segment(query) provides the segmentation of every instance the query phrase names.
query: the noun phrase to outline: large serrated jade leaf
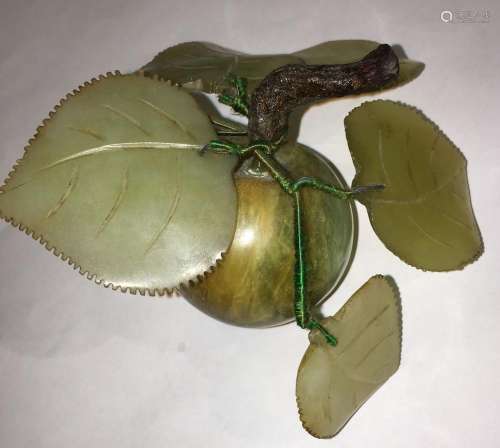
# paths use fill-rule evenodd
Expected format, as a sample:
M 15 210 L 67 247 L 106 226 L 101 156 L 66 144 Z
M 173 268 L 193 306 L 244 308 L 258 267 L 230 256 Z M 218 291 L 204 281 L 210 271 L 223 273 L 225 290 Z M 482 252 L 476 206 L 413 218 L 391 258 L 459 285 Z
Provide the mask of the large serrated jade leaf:
M 248 79 L 250 93 L 263 78 L 274 69 L 287 64 L 342 64 L 354 62 L 360 60 L 379 45 L 377 42 L 364 40 L 339 40 L 326 42 L 312 47 L 289 54 L 261 55 L 250 55 L 218 46 L 214 44 L 203 42 L 190 42 L 182 43 L 166 49 L 160 53 L 151 61 L 140 69 L 147 76 L 158 76 L 197 90 L 201 90 L 208 93 L 219 92 L 228 86 L 224 79 L 229 72 Z M 417 77 L 423 70 L 424 64 L 406 59 L 400 59 L 400 76 L 386 87 L 394 87 L 410 81 Z
M 235 226 L 237 198 L 231 173 L 238 159 L 209 153 L 201 157 L 197 149 L 216 136 L 210 122 L 187 92 L 160 81 L 133 75 L 123 76 L 113 75 L 95 80 L 65 100 L 39 130 L 24 156 L 2 188 L 0 196 L 0 213 L 3 218 L 31 234 L 96 281 L 132 292 L 170 293 L 180 284 L 195 279 L 213 267 L 232 240 Z
M 346 133 L 350 151 L 356 168 L 356 175 L 352 186 L 375 184 L 385 184 L 384 190 L 365 194 L 359 198 L 367 207 L 372 225 L 378 236 L 389 249 L 407 263 L 421 269 L 435 271 L 446 271 L 460 269 L 480 256 L 483 250 L 481 235 L 473 213 L 467 179 L 466 160 L 455 145 L 448 139 L 438 127 L 415 108 L 396 102 L 379 100 L 365 103 L 352 111 L 345 119 Z
M 368 280 L 333 317 L 325 319 L 322 323 L 338 340 L 337 346 L 333 347 L 327 344 L 323 336 L 315 330 L 309 335 L 311 343 L 304 356 L 299 367 L 296 386 L 297 403 L 301 420 L 305 429 L 314 436 L 320 438 L 330 438 L 337 434 L 352 416 L 381 385 L 396 372 L 400 364 L 401 342 L 401 307 L 399 294 L 392 279 L 382 276 L 376 276 Z

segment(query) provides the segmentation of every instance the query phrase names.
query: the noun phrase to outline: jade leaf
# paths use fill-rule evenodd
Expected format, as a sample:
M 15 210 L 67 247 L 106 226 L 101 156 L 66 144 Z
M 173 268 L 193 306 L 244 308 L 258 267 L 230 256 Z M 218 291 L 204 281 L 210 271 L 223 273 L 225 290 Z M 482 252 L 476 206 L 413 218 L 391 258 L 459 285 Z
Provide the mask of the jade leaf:
M 360 60 L 380 44 L 376 42 L 363 40 L 341 40 L 327 42 L 289 54 L 261 55 L 250 55 L 218 46 L 214 44 L 202 42 L 192 42 L 182 43 L 166 49 L 160 53 L 151 61 L 140 69 L 147 76 L 158 76 L 193 89 L 211 93 L 217 93 L 228 87 L 225 78 L 229 72 L 248 78 L 250 93 L 265 76 L 278 67 L 288 64 L 341 64 L 354 62 Z M 418 76 L 424 68 L 424 64 L 406 59 L 400 59 L 400 74 L 398 79 L 389 84 L 386 88 L 400 85 L 410 81 Z
M 323 336 L 314 329 L 310 334 L 310 344 L 299 366 L 296 385 L 296 394 L 300 418 L 305 429 L 314 436 L 320 438 L 330 438 L 336 435 L 363 404 L 382 384 L 396 372 L 400 364 L 402 320 L 400 298 L 396 286 L 390 277 L 374 276 L 365 283 L 333 317 L 326 318 L 322 323 L 338 340 L 337 346 L 333 347 L 327 344 Z
M 186 42 L 168 48 L 160 53 L 150 62 L 140 69 L 147 76 L 157 75 L 164 79 L 198 90 L 210 93 L 218 93 L 228 86 L 225 81 L 226 76 L 231 73 L 247 78 L 249 90 L 253 90 L 260 81 L 270 72 L 283 65 L 295 63 L 302 63 L 301 59 L 292 55 L 250 55 L 218 46 L 214 44 L 202 42 Z
M 438 127 L 415 108 L 396 102 L 380 100 L 365 103 L 351 111 L 345 120 L 347 140 L 356 170 L 353 186 L 376 184 L 386 185 L 383 190 L 359 195 L 358 199 L 367 207 L 371 223 L 380 240 L 395 254 L 407 263 L 421 269 L 433 271 L 446 271 L 460 269 L 480 256 L 483 250 L 481 235 L 473 213 L 467 178 L 466 161 L 458 149 L 443 133 Z
M 230 244 L 234 233 L 237 201 L 232 172 L 237 162 L 236 158 L 207 153 L 202 158 L 198 151 L 203 144 L 216 137 L 209 119 L 199 108 L 189 93 L 161 81 L 135 75 L 124 76 L 108 74 L 83 86 L 65 99 L 43 124 L 0 191 L 0 216 L 25 231 L 96 282 L 135 293 L 170 294 L 180 285 L 196 279 L 212 268 Z

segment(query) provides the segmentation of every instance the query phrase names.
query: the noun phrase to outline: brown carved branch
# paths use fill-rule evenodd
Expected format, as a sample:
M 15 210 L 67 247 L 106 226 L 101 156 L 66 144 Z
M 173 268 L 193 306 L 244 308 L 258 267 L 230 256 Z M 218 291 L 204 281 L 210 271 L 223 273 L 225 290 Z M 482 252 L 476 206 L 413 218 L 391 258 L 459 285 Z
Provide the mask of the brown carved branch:
M 252 95 L 250 101 L 248 126 L 251 140 L 258 140 L 277 141 L 287 130 L 289 113 L 295 108 L 302 105 L 306 105 L 318 100 L 377 90 L 398 76 L 399 70 L 399 62 L 390 45 L 382 44 L 358 62 L 348 64 L 326 65 L 308 65 L 292 64 L 283 66 L 268 74 L 255 90 Z

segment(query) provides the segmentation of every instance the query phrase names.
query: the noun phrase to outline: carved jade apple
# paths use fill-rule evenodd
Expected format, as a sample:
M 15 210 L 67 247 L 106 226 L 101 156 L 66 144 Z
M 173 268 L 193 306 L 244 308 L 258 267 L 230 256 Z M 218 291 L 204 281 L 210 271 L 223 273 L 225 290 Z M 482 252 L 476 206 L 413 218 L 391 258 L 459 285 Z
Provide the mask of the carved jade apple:
M 238 197 L 238 209 L 236 231 L 231 245 L 216 270 L 208 275 L 202 282 L 183 289 L 183 293 L 190 303 L 211 316 L 228 323 L 250 327 L 272 326 L 288 322 L 294 318 L 294 286 L 293 279 L 294 267 L 293 200 L 270 175 L 257 168 L 249 168 L 244 165 L 234 176 Z M 350 201 L 342 201 L 322 191 L 308 189 L 302 191 L 305 210 L 304 223 L 306 238 L 306 255 L 310 268 L 308 272 L 308 293 L 312 304 L 317 304 L 327 297 L 341 282 L 349 265 L 355 244 L 356 222 L 354 204 Z M 302 145 L 288 143 L 279 149 L 275 156 L 295 178 L 311 175 L 342 188 L 347 188 L 339 172 L 316 152 Z

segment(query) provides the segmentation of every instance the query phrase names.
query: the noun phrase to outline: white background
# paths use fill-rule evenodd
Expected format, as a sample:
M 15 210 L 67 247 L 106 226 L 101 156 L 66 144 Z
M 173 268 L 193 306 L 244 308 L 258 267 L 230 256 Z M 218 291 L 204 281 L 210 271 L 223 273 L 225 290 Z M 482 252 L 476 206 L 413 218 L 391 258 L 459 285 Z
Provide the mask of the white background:
M 316 441 L 301 428 L 295 407 L 294 386 L 296 371 L 307 344 L 306 334 L 293 325 L 267 330 L 250 330 L 233 327 L 211 320 L 181 299 L 154 299 L 120 294 L 90 283 L 27 236 L 4 223 L 0 223 L 0 446 L 8 448 L 28 447 L 252 447 L 495 447 L 500 443 L 500 350 L 500 301 L 498 296 L 500 147 L 499 136 L 500 9 L 496 2 L 406 1 L 246 1 L 135 1 L 0 0 L 0 176 L 3 180 L 37 126 L 64 94 L 103 71 L 136 69 L 165 47 L 188 40 L 205 40 L 252 53 L 289 52 L 331 39 L 362 38 L 402 45 L 409 57 L 426 62 L 427 68 L 416 82 L 381 95 L 417 106 L 446 132 L 467 157 L 471 194 L 486 248 L 483 257 L 463 271 L 449 274 L 425 273 L 405 265 L 383 247 L 373 232 L 361 206 L 358 254 L 346 281 L 323 309 L 329 316 L 374 273 L 392 274 L 400 286 L 404 312 L 404 343 L 401 369 L 373 396 L 334 440 Z M 343 116 L 362 99 L 345 99 L 314 107 L 305 114 L 300 139 L 330 157 L 350 181 L 354 172 L 343 133 Z M 443 23 L 439 17 L 442 10 L 490 10 L 490 23 Z

